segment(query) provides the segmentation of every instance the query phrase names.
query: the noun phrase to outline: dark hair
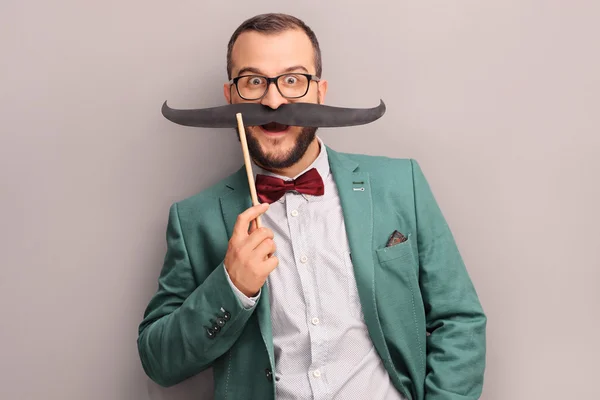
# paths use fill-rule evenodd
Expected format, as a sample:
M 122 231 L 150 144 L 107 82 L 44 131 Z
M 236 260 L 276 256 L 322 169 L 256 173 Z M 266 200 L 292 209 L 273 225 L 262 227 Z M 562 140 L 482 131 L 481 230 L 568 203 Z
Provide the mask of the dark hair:
M 307 34 L 314 48 L 314 60 L 316 71 L 316 76 L 321 77 L 322 71 L 322 65 L 321 52 L 319 44 L 315 34 L 303 21 L 290 15 L 279 13 L 269 13 L 255 16 L 243 22 L 235 31 L 232 35 L 228 44 L 227 51 L 227 69 L 228 79 L 232 79 L 232 59 L 231 55 L 234 44 L 241 33 L 248 31 L 254 31 L 269 34 L 280 33 L 292 29 L 301 29 Z

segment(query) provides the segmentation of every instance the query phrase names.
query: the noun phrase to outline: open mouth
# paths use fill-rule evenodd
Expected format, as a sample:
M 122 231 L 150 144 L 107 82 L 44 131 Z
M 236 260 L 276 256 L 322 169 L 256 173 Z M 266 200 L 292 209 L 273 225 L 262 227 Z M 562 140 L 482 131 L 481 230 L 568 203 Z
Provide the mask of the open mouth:
M 263 125 L 261 125 L 261 128 L 268 133 L 278 133 L 283 132 L 287 130 L 289 126 L 275 122 L 270 122 L 270 123 Z

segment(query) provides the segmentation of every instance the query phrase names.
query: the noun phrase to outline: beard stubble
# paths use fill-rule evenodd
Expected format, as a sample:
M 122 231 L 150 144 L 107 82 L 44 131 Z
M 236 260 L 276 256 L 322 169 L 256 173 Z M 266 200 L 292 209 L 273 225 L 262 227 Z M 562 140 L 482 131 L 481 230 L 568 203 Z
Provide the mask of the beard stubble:
M 256 163 L 266 169 L 278 169 L 289 168 L 298 162 L 304 155 L 308 148 L 315 138 L 317 129 L 316 127 L 302 127 L 300 133 L 296 138 L 295 142 L 291 150 L 282 157 L 274 157 L 264 152 L 254 134 L 254 129 L 261 129 L 257 127 L 249 127 L 245 130 L 249 153 Z M 275 141 L 273 146 L 277 146 L 277 141 Z M 236 129 L 239 140 L 239 131 Z

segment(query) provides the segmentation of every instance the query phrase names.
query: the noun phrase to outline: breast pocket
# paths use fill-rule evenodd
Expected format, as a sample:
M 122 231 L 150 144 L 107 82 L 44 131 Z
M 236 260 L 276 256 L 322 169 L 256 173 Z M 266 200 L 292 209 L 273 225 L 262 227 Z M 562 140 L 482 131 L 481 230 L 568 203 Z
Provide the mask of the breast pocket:
M 412 235 L 409 234 L 406 241 L 392 246 L 376 249 L 376 253 L 380 264 L 405 264 L 414 265 L 415 259 L 412 247 L 413 245 Z
M 389 292 L 390 294 L 398 292 L 405 293 L 411 292 L 420 294 L 419 281 L 419 264 L 416 249 L 414 249 L 414 240 L 411 234 L 409 234 L 406 241 L 392 246 L 376 249 L 378 264 L 376 268 L 376 285 L 379 291 L 383 293 Z

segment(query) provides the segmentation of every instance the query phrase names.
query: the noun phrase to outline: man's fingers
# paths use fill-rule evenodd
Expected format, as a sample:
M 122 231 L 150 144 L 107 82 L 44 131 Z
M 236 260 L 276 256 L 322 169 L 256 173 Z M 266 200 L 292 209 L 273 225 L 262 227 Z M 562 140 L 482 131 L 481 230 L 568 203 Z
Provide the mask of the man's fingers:
M 276 248 L 275 242 L 272 239 L 268 238 L 264 240 L 255 248 L 255 253 L 259 260 L 263 260 L 267 258 L 268 255 L 275 252 Z
M 244 246 L 248 246 L 248 250 L 252 251 L 258 247 L 261 243 L 267 239 L 274 239 L 274 234 L 272 230 L 268 228 L 263 227 L 253 232 L 247 239 L 248 240 Z
M 258 229 L 257 226 L 257 220 L 255 219 L 250 222 L 250 226 L 248 232 L 248 234 L 251 234 Z
M 278 258 L 275 256 L 271 256 L 271 257 L 264 261 L 264 267 L 271 271 L 275 269 L 278 266 L 279 262 Z
M 267 203 L 262 203 L 262 204 L 255 206 L 249 208 L 240 214 L 238 216 L 234 229 L 233 236 L 244 237 L 248 235 L 249 226 L 251 221 L 255 219 L 260 215 L 267 211 L 269 204 Z

